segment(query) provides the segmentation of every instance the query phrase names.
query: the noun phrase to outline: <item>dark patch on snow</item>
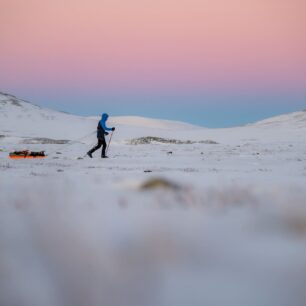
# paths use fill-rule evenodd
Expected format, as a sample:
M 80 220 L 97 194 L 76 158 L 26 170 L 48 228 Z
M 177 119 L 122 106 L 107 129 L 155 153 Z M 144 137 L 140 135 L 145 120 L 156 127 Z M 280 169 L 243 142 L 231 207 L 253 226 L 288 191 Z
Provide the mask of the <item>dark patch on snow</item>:
M 5 97 L 15 98 L 16 100 L 17 97 L 13 95 L 7 93 L 1 92 L 0 91 L 0 95 L 7 96 Z
M 128 143 L 132 145 L 147 144 L 155 143 L 174 144 L 197 144 L 195 143 L 202 144 L 218 144 L 218 143 L 212 140 L 205 140 L 197 141 L 185 140 L 169 139 L 158 137 L 150 136 L 146 136 L 148 137 L 143 137 L 132 139 L 128 142 Z
M 7 97 L 7 99 L 0 101 L 1 104 L 5 104 L 10 103 L 15 106 L 22 107 L 23 107 L 21 103 L 19 102 L 30 104 L 40 109 L 42 108 L 40 106 L 30 102 L 22 99 L 18 99 L 16 96 L 6 93 L 0 92 L 0 97 L 1 95 Z
M 154 178 L 146 181 L 140 186 L 140 190 L 146 191 L 147 190 L 165 189 L 170 190 L 177 190 L 181 189 L 181 187 L 175 183 L 166 179 L 162 178 Z
M 7 102 L 11 103 L 13 105 L 18 107 L 22 107 L 22 106 L 17 99 L 16 99 L 10 98 L 12 99 L 8 99 Z
M 4 105 L 10 103 L 10 104 L 18 107 L 22 107 L 22 104 L 21 104 L 19 99 L 16 97 L 15 96 L 4 93 L 1 93 L 0 91 L 0 95 L 4 96 L 5 98 L 5 99 L 0 101 L 2 105 Z
M 63 113 L 69 115 L 73 115 L 69 112 L 61 110 L 57 110 L 58 112 Z
M 3 170 L 12 168 L 11 164 L 7 163 L 3 164 L 0 164 L 0 168 Z
M 70 142 L 70 140 L 58 140 L 47 138 L 29 138 L 22 141 L 23 144 L 66 144 Z

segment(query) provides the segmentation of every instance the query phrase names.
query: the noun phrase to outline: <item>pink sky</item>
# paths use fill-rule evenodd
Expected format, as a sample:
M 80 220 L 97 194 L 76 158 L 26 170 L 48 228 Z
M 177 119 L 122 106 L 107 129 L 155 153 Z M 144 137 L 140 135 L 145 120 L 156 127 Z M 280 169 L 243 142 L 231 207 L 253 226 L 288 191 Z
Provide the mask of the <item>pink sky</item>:
M 0 81 L 3 87 L 32 87 L 39 86 L 43 88 L 77 88 L 81 86 L 90 90 L 98 87 L 112 89 L 130 88 L 151 89 L 183 89 L 190 90 L 207 88 L 234 89 L 242 88 L 272 90 L 304 90 L 306 85 L 306 0 L 123 0 L 0 0 L 0 68 Z

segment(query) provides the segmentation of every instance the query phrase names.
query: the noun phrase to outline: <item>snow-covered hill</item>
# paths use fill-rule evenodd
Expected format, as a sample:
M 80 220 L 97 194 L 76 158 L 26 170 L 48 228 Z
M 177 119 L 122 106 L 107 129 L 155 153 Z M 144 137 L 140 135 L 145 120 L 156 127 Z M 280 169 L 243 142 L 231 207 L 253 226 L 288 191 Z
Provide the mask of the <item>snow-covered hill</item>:
M 86 118 L 68 114 L 41 107 L 23 100 L 17 98 L 11 95 L 0 93 L 0 133 L 6 136 L 25 137 L 46 137 L 58 139 L 72 139 L 77 135 L 85 130 L 85 134 L 91 127 L 91 121 Z
M 305 128 L 306 126 L 306 110 L 303 111 L 297 112 L 296 112 L 288 114 L 272 117 L 255 123 L 254 126 L 268 127 L 277 128 L 281 127 L 290 128 Z
M 0 134 L 9 137 L 45 137 L 57 139 L 66 139 L 70 140 L 77 139 L 95 130 L 99 117 L 86 117 L 78 116 L 45 108 L 39 106 L 15 97 L 9 94 L 0 93 Z M 190 130 L 200 128 L 186 123 L 166 120 L 161 120 L 132 116 L 123 116 L 121 117 L 109 117 L 108 125 L 119 127 L 120 135 L 118 135 L 120 139 L 125 139 L 128 135 L 141 136 L 150 134 L 157 135 L 159 130 L 169 131 Z
M 184 140 L 198 141 L 211 140 L 228 144 L 251 140 L 260 140 L 264 142 L 278 141 L 289 137 L 292 139 L 301 139 L 303 133 L 306 133 L 306 112 L 297 112 L 267 119 L 248 126 L 223 129 L 209 129 L 181 122 L 146 118 L 133 116 L 113 117 L 111 116 L 108 122 L 110 126 L 117 126 L 115 142 L 120 142 L 135 138 L 149 136 L 172 138 Z M 55 139 L 77 140 L 93 132 L 92 136 L 83 140 L 85 142 L 92 143 L 95 139 L 94 133 L 99 117 L 86 117 L 78 116 L 41 107 L 8 94 L 0 93 L 0 135 L 5 136 L 7 140 L 10 136 L 12 142 L 18 142 L 18 138 L 26 138 L 41 137 Z

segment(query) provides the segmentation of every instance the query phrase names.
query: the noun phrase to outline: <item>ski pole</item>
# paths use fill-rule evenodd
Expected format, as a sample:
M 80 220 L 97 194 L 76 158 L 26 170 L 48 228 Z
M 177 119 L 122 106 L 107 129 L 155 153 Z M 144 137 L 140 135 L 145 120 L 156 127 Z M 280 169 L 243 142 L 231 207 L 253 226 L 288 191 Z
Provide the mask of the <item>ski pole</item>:
M 106 150 L 106 154 L 107 154 L 111 141 L 113 135 L 113 131 L 112 130 L 111 134 Z

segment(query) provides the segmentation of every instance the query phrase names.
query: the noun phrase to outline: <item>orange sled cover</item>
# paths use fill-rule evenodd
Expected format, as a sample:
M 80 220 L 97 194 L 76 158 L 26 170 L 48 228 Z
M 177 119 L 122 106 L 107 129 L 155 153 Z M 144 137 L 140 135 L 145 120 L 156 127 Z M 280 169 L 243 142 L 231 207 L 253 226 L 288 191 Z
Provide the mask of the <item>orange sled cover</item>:
M 45 158 L 46 156 L 44 152 L 45 151 L 37 152 L 26 151 L 28 150 L 24 151 L 16 151 L 9 154 L 9 158 L 14 159 L 30 159 L 41 158 Z
M 22 156 L 14 155 L 10 155 L 9 158 L 14 159 L 31 159 L 44 158 L 48 156 Z

